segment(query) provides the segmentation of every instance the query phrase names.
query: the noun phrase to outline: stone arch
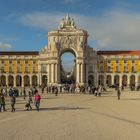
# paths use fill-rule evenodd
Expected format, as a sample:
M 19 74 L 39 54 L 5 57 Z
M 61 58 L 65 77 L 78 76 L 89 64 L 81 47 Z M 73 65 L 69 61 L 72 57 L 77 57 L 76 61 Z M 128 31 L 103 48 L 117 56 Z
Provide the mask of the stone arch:
M 22 86 L 22 76 L 21 75 L 17 75 L 16 78 L 16 86 Z
M 34 75 L 32 77 L 32 86 L 37 86 L 37 77 L 38 76 Z
M 127 86 L 127 82 L 128 78 L 127 75 L 123 75 L 122 78 L 122 86 Z
M 25 87 L 30 86 L 30 79 L 28 75 L 25 75 L 24 78 L 24 85 Z
M 67 48 L 61 48 L 61 50 L 59 52 L 60 66 L 60 83 L 69 83 L 67 84 L 75 83 L 77 81 L 76 74 L 76 68 L 81 66 L 79 65 L 81 64 L 77 64 L 78 60 L 77 62 L 77 56 L 78 56 L 77 52 L 74 48 L 70 47 L 72 48 L 67 47 L 69 48 L 65 47 Z M 62 62 L 62 58 L 61 60 L 63 54 L 66 54 L 64 53 L 69 53 L 73 55 L 74 56 L 73 67 L 71 71 L 72 72 L 68 71 L 70 72 L 66 72 L 63 66 L 64 66 Z M 79 72 L 80 77 L 79 75 L 80 79 L 81 77 L 81 73 Z
M 0 85 L 2 86 L 6 86 L 6 76 L 5 75 L 1 75 L 0 80 L 1 81 Z
M 88 84 L 89 86 L 94 85 L 94 76 L 93 75 L 89 75 L 88 78 Z
M 98 83 L 100 85 L 104 85 L 104 75 L 99 75 L 98 80 L 99 78 Z
M 14 86 L 14 79 L 13 75 L 9 75 L 8 78 L 8 86 Z
M 43 75 L 42 78 L 42 86 L 47 86 L 48 80 L 48 79 L 47 75 Z
M 111 86 L 112 84 L 112 76 L 111 75 L 107 75 L 107 77 L 106 82 L 107 86 Z
M 118 85 L 120 85 L 119 81 L 120 79 L 119 75 L 115 75 L 114 78 L 114 85 L 120 86 Z
M 63 53 L 64 55 L 64 53 L 68 52 L 72 53 L 75 57 L 78 57 L 78 55 L 77 51 L 73 48 L 72 47 L 70 48 L 61 48 L 59 52 L 59 57 L 60 59 Z
M 140 87 L 140 74 L 138 77 L 138 84 Z

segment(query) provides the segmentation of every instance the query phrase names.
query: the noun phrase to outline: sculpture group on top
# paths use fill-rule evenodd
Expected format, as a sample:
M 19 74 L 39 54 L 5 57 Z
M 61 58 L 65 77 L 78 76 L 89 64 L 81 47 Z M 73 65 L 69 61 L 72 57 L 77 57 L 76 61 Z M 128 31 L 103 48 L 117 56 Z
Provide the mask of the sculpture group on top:
M 60 29 L 76 29 L 76 25 L 75 24 L 74 19 L 71 19 L 68 14 L 66 17 L 61 20 L 60 25 Z

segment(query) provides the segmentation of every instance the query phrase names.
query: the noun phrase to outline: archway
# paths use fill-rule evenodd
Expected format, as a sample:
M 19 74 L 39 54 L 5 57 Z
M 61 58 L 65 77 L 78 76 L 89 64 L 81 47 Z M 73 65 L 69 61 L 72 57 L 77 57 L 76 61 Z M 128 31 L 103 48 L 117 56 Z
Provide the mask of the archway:
M 99 76 L 98 80 L 99 78 L 98 84 L 100 85 L 104 85 L 104 76 L 103 75 L 99 75 Z
M 114 85 L 117 86 L 115 85 L 119 86 L 120 85 L 119 80 L 120 76 L 119 78 L 119 75 L 115 75 L 114 78 Z
M 24 85 L 25 87 L 30 86 L 30 80 L 28 75 L 25 75 L 24 78 Z
M 130 86 L 135 86 L 135 75 L 131 75 L 130 78 Z
M 94 76 L 93 75 L 89 75 L 88 78 L 88 85 L 90 86 L 94 85 Z
M 140 86 L 140 74 L 138 77 L 138 86 Z
M 127 75 L 123 75 L 122 78 L 122 84 L 123 86 L 127 86 Z
M 70 84 L 77 82 L 76 81 L 76 66 L 75 62 L 76 56 L 73 50 L 64 50 L 61 52 L 60 59 L 60 82 L 63 84 L 67 84 L 65 83 Z
M 45 75 L 43 75 L 42 78 L 42 86 L 45 86 L 43 87 L 47 86 L 48 80 L 47 76 Z
M 106 82 L 107 86 L 111 86 L 112 84 L 112 79 L 111 75 L 107 75 L 107 77 Z
M 8 78 L 8 86 L 14 86 L 14 77 L 11 75 L 9 75 Z
M 16 86 L 22 86 L 22 77 L 19 75 L 17 75 L 16 78 Z
M 6 86 L 6 77 L 7 76 L 3 75 L 0 77 L 1 79 L 1 86 Z

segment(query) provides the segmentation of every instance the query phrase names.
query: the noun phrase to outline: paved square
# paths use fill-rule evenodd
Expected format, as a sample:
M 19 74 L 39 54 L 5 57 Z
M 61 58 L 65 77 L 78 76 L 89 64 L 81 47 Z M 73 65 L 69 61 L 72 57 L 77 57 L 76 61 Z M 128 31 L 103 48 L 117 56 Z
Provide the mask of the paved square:
M 8 112 L 0 112 L 0 140 L 140 140 L 140 92 L 126 91 L 122 92 L 121 100 L 117 100 L 116 91 L 112 90 L 105 93 L 100 97 L 95 97 L 94 95 L 84 94 L 60 94 L 59 96 L 55 96 L 52 94 L 47 94 L 42 95 L 41 105 L 41 109 L 38 113 L 36 110 L 30 111 L 25 111 L 25 102 L 22 97 L 17 98 L 17 102 L 16 107 L 17 109 L 15 113 L 10 113 L 10 108 L 9 99 L 7 99 L 7 103 L 6 107 Z M 32 105 L 34 109 L 34 105 L 32 104 Z

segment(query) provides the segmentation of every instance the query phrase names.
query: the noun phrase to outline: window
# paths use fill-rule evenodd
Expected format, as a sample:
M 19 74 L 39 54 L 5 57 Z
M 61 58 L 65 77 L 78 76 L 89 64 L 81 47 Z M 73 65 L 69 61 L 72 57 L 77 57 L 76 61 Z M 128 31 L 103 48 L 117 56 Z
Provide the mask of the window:
M 41 65 L 41 72 L 44 72 L 45 74 L 46 70 L 46 65 L 42 64 L 44 65 Z
M 104 70 L 104 69 L 103 65 L 100 65 L 100 72 L 103 72 Z
M 29 66 L 25 65 L 25 72 L 28 72 L 28 67 Z
M 108 72 L 111 72 L 111 66 L 108 66 Z
M 20 65 L 18 63 L 17 68 L 17 72 L 20 72 Z
M 12 66 L 10 64 L 9 68 L 9 72 L 12 73 Z
M 92 72 L 93 70 L 93 66 L 89 66 L 89 71 Z
M 132 66 L 132 72 L 135 72 L 135 68 L 136 67 Z
M 117 64 L 116 68 L 116 72 L 119 72 L 119 66 Z
M 124 66 L 124 72 L 127 72 L 127 66 Z
M 36 72 L 36 68 L 34 64 L 33 67 L 33 72 Z

